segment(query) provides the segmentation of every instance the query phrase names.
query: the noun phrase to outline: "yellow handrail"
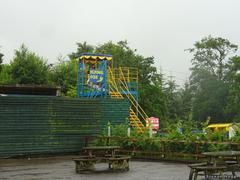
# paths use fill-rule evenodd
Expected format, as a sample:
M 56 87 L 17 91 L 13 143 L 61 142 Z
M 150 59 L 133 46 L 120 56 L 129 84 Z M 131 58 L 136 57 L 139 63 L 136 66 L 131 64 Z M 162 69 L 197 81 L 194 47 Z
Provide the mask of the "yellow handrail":
M 126 95 L 131 103 L 135 108 L 139 110 L 139 107 L 141 111 L 139 113 L 143 120 L 144 120 L 145 122 L 148 117 L 144 110 L 143 110 L 134 97 L 133 97 L 128 89 L 126 89 L 128 93 Z M 132 100 L 129 96 L 129 95 L 132 96 Z M 124 89 L 122 88 L 120 89 L 124 91 Z M 123 83 L 121 80 L 119 81 Z M 135 101 L 135 103 L 134 102 L 132 101 Z M 135 105 L 136 104 L 137 104 L 137 106 Z
M 112 72 L 111 68 L 109 68 L 109 74 L 110 72 L 109 81 L 109 89 L 110 87 L 113 91 L 113 87 L 117 93 L 118 92 L 122 99 L 123 97 L 121 93 L 120 93 L 117 85 L 114 79 L 114 74 Z M 111 76 L 111 80 L 110 78 Z
M 140 108 L 140 109 L 142 112 L 142 113 L 140 111 L 140 114 L 145 121 L 146 121 L 146 118 L 148 118 L 147 114 L 145 112 L 142 108 L 138 103 L 138 102 L 135 98 L 130 92 L 128 88 L 126 83 L 122 82 L 119 78 L 119 80 L 123 85 L 125 89 L 128 93 L 127 94 L 128 99 L 132 102 L 129 97 L 130 95 L 131 97 L 136 104 L 138 104 L 138 107 L 135 108 Z M 125 80 L 125 76 L 124 78 L 123 73 L 121 69 L 122 68 L 119 68 L 122 76 L 125 82 L 126 82 Z M 144 115 L 145 116 L 142 115 L 143 112 Z M 134 104 L 133 102 L 132 104 Z
M 145 122 L 147 117 L 148 117 L 141 107 L 139 105 L 135 98 L 132 95 L 129 90 L 127 86 L 121 79 L 122 78 L 125 82 L 125 77 L 121 75 L 123 74 L 121 68 L 119 72 L 118 82 L 123 85 L 123 87 L 120 85 L 119 87 L 115 80 L 114 74 L 110 68 L 109 69 L 109 75 L 108 79 L 109 83 L 109 92 L 113 92 L 117 94 L 120 98 L 124 98 L 120 91 L 127 91 L 126 95 L 130 102 L 134 107 L 135 109 L 139 109 L 144 113 L 139 112 L 141 118 L 142 118 Z M 144 125 L 140 126 L 137 122 L 137 121 L 130 121 L 133 122 L 135 124 L 138 129 L 142 131 L 142 126 Z M 141 122 L 140 120 L 132 108 L 130 106 L 130 111 L 134 113 L 134 115 L 138 120 L 140 122 Z M 120 75 L 122 76 L 120 79 Z M 145 118 L 144 116 L 145 114 Z M 123 88 L 124 87 L 124 90 Z

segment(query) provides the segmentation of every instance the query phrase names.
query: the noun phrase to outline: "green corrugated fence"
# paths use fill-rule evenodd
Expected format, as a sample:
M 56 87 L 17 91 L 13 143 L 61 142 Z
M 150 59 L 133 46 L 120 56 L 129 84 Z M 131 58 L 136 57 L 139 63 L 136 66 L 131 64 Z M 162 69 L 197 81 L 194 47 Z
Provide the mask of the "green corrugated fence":
M 113 124 L 118 124 L 124 122 L 129 115 L 129 103 L 125 100 L 103 99 L 76 99 L 59 97 L 21 96 L 8 96 L 4 97 L 0 97 L 0 157 L 6 157 L 16 155 L 55 153 L 76 152 L 84 145 L 83 137 L 92 136 L 99 134 L 109 121 Z

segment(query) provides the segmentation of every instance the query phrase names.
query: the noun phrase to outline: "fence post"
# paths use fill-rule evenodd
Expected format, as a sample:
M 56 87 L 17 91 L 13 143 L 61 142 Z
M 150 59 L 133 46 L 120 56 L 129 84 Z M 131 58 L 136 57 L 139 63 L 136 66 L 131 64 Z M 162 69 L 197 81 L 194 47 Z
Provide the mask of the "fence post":
M 153 128 L 152 123 L 150 123 L 149 128 L 149 138 L 152 138 L 153 132 L 152 128 L 152 126 Z
M 131 140 L 133 144 L 132 156 L 135 156 L 137 154 L 136 151 L 136 144 L 135 144 L 133 139 L 131 139 Z
M 127 132 L 127 136 L 130 137 L 131 131 L 130 127 L 128 127 Z
M 162 156 L 161 154 L 162 158 L 165 158 L 165 144 L 163 140 L 162 142 Z
M 195 142 L 195 148 L 196 146 L 195 153 L 195 157 L 197 161 L 199 158 L 199 143 L 197 142 Z
M 110 144 L 111 130 L 111 123 L 109 121 L 107 125 L 108 127 L 108 131 L 107 142 L 107 146 L 111 145 Z
M 88 145 L 89 137 L 85 137 L 85 147 L 89 146 Z
M 110 138 L 111 134 L 111 123 L 109 121 L 107 125 L 108 127 L 108 135 Z

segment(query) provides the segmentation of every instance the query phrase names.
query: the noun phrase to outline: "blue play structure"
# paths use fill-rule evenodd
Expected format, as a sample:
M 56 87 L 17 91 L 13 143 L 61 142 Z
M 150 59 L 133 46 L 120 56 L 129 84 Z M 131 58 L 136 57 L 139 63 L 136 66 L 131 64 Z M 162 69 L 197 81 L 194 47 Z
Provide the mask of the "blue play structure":
M 97 54 L 86 53 L 77 55 L 78 63 L 78 68 L 77 91 L 77 97 L 97 98 L 95 97 L 105 98 L 109 97 L 113 99 L 126 99 L 130 102 L 129 117 L 129 122 L 132 127 L 137 128 L 137 132 L 144 132 L 146 119 L 148 119 L 147 115 L 138 103 L 138 72 L 137 68 L 123 67 L 118 67 L 112 68 L 112 55 L 106 54 Z
M 78 70 L 77 91 L 77 97 L 95 97 L 99 96 L 102 97 L 106 97 L 108 94 L 107 73 L 107 69 L 108 61 L 112 60 L 112 56 L 111 55 L 103 54 L 95 54 L 86 53 L 78 55 L 79 62 L 78 63 Z
M 97 54 L 85 53 L 77 55 L 78 61 L 78 70 L 77 93 L 77 97 L 89 97 L 89 98 L 113 96 L 118 92 L 123 95 L 129 94 L 133 95 L 138 100 L 138 82 L 137 69 L 133 70 L 135 68 L 118 67 L 120 68 L 110 68 L 112 61 L 112 55 L 108 54 Z M 111 92 L 110 87 L 114 87 Z

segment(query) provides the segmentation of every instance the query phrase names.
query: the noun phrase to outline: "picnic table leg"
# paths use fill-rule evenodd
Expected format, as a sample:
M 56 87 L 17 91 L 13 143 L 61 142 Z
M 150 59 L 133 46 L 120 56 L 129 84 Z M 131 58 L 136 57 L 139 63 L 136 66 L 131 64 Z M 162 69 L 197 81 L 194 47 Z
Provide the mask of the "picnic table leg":
M 199 171 L 195 171 L 194 176 L 194 180 L 197 180 L 198 172 Z
M 239 165 L 240 163 L 240 157 L 238 156 L 236 156 L 236 160 Z
M 189 180 L 192 180 L 194 172 L 193 168 L 190 169 Z
M 114 170 L 127 170 L 128 172 L 129 168 L 129 160 L 127 159 L 119 159 L 121 160 L 117 160 L 111 161 L 111 169 Z
M 115 149 L 113 149 L 111 153 L 113 154 L 111 154 L 113 158 L 115 155 Z
M 78 173 L 85 170 L 93 170 L 94 168 L 94 162 L 89 162 L 81 161 L 77 161 L 76 164 L 76 172 Z

